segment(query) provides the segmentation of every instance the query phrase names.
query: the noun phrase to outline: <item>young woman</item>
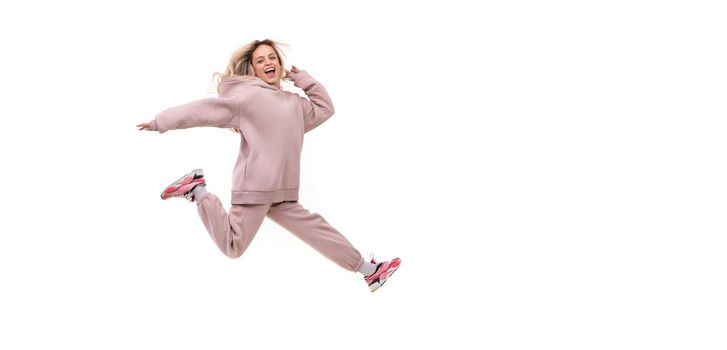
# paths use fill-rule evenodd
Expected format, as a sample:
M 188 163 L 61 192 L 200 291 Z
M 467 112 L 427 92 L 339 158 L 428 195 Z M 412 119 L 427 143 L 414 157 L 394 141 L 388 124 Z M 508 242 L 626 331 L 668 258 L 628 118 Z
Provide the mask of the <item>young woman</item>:
M 319 215 L 308 211 L 298 203 L 300 160 L 304 134 L 320 125 L 333 115 L 334 111 L 331 100 L 324 87 L 304 71 L 293 67 L 286 71 L 277 42 L 268 39 L 252 42 L 235 51 L 224 74 L 216 73 L 218 97 L 200 99 L 162 111 L 151 121 L 136 125 L 139 129 L 163 133 L 169 130 L 208 126 L 232 129 L 239 133 L 241 141 L 238 158 L 233 172 L 232 205 L 228 214 L 217 196 L 206 191 L 202 169 L 193 170 L 162 191 L 161 198 L 182 197 L 197 204 L 198 212 L 206 229 L 221 251 L 232 259 L 241 256 L 250 244 L 266 216 L 300 238 L 323 255 L 345 269 L 361 273 L 372 292 L 384 284 L 400 265 L 400 258 L 378 263 L 365 261 L 348 240 Z M 308 100 L 294 93 L 281 90 L 280 83 L 283 78 L 290 80 L 306 93 Z

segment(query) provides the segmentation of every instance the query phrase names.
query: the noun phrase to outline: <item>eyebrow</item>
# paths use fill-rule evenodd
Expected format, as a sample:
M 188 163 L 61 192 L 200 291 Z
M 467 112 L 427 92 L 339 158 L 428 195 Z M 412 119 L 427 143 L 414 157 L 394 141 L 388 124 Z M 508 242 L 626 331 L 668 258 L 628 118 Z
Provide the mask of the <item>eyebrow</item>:
M 254 59 L 256 60 L 260 58 L 264 58 L 266 56 L 262 55 L 257 57 Z M 270 53 L 269 56 L 271 55 L 275 55 L 278 56 L 274 53 Z

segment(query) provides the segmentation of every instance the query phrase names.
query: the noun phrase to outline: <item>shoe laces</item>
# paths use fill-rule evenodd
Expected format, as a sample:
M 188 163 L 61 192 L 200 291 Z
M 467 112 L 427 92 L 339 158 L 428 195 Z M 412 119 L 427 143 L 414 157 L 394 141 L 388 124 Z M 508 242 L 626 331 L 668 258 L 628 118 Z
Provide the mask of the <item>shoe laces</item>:
M 194 202 L 194 197 L 195 197 L 193 193 L 194 189 L 198 186 L 204 186 L 204 184 L 199 184 L 197 185 L 196 185 L 187 192 L 185 193 L 176 195 L 175 197 L 182 197 L 184 198 L 190 202 Z
M 370 255 L 371 260 L 370 263 L 374 264 L 378 263 L 375 260 L 374 255 L 372 252 Z
M 179 194 L 171 196 L 171 197 L 176 198 L 183 198 L 190 202 L 193 202 L 194 200 L 194 196 L 192 195 L 192 191 L 189 191 L 189 192 L 181 194 Z

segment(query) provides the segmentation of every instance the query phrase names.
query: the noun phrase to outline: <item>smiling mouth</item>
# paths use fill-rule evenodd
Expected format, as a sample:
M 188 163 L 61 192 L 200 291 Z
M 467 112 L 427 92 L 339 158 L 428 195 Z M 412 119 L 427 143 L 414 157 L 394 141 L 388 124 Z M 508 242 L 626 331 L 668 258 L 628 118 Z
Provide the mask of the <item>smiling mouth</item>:
M 269 68 L 264 71 L 266 76 L 269 78 L 274 78 L 275 76 L 275 69 L 276 68 L 272 67 L 270 68 Z

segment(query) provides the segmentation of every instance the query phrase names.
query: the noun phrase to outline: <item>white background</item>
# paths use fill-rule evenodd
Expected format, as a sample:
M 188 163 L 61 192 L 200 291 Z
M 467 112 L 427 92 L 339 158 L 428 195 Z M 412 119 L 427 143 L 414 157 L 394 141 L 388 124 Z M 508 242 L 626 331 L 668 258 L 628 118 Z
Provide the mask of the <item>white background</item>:
M 726 165 L 727 21 L 719 1 L 514 1 L 487 3 L 449 1 L 436 4 L 392 2 L 130 2 L 26 1 L 0 4 L 0 98 L 2 170 L 0 237 L 0 349 L 420 349 L 724 349 L 727 345 L 726 222 Z M 134 126 L 168 107 L 211 95 L 210 75 L 225 68 L 231 52 L 246 42 L 268 37 L 289 42 L 288 62 L 306 70 L 328 88 L 337 109 L 334 117 L 305 137 L 300 202 L 338 228 L 366 256 L 374 252 L 379 260 L 401 256 L 403 266 L 384 288 L 371 295 L 360 276 L 341 269 L 268 220 L 249 249 L 238 261 L 225 258 L 209 239 L 193 205 L 181 200 L 161 201 L 158 195 L 167 184 L 194 168 L 204 168 L 210 189 L 228 204 L 231 176 L 239 140 L 230 130 L 205 128 L 159 133 L 137 131 Z

